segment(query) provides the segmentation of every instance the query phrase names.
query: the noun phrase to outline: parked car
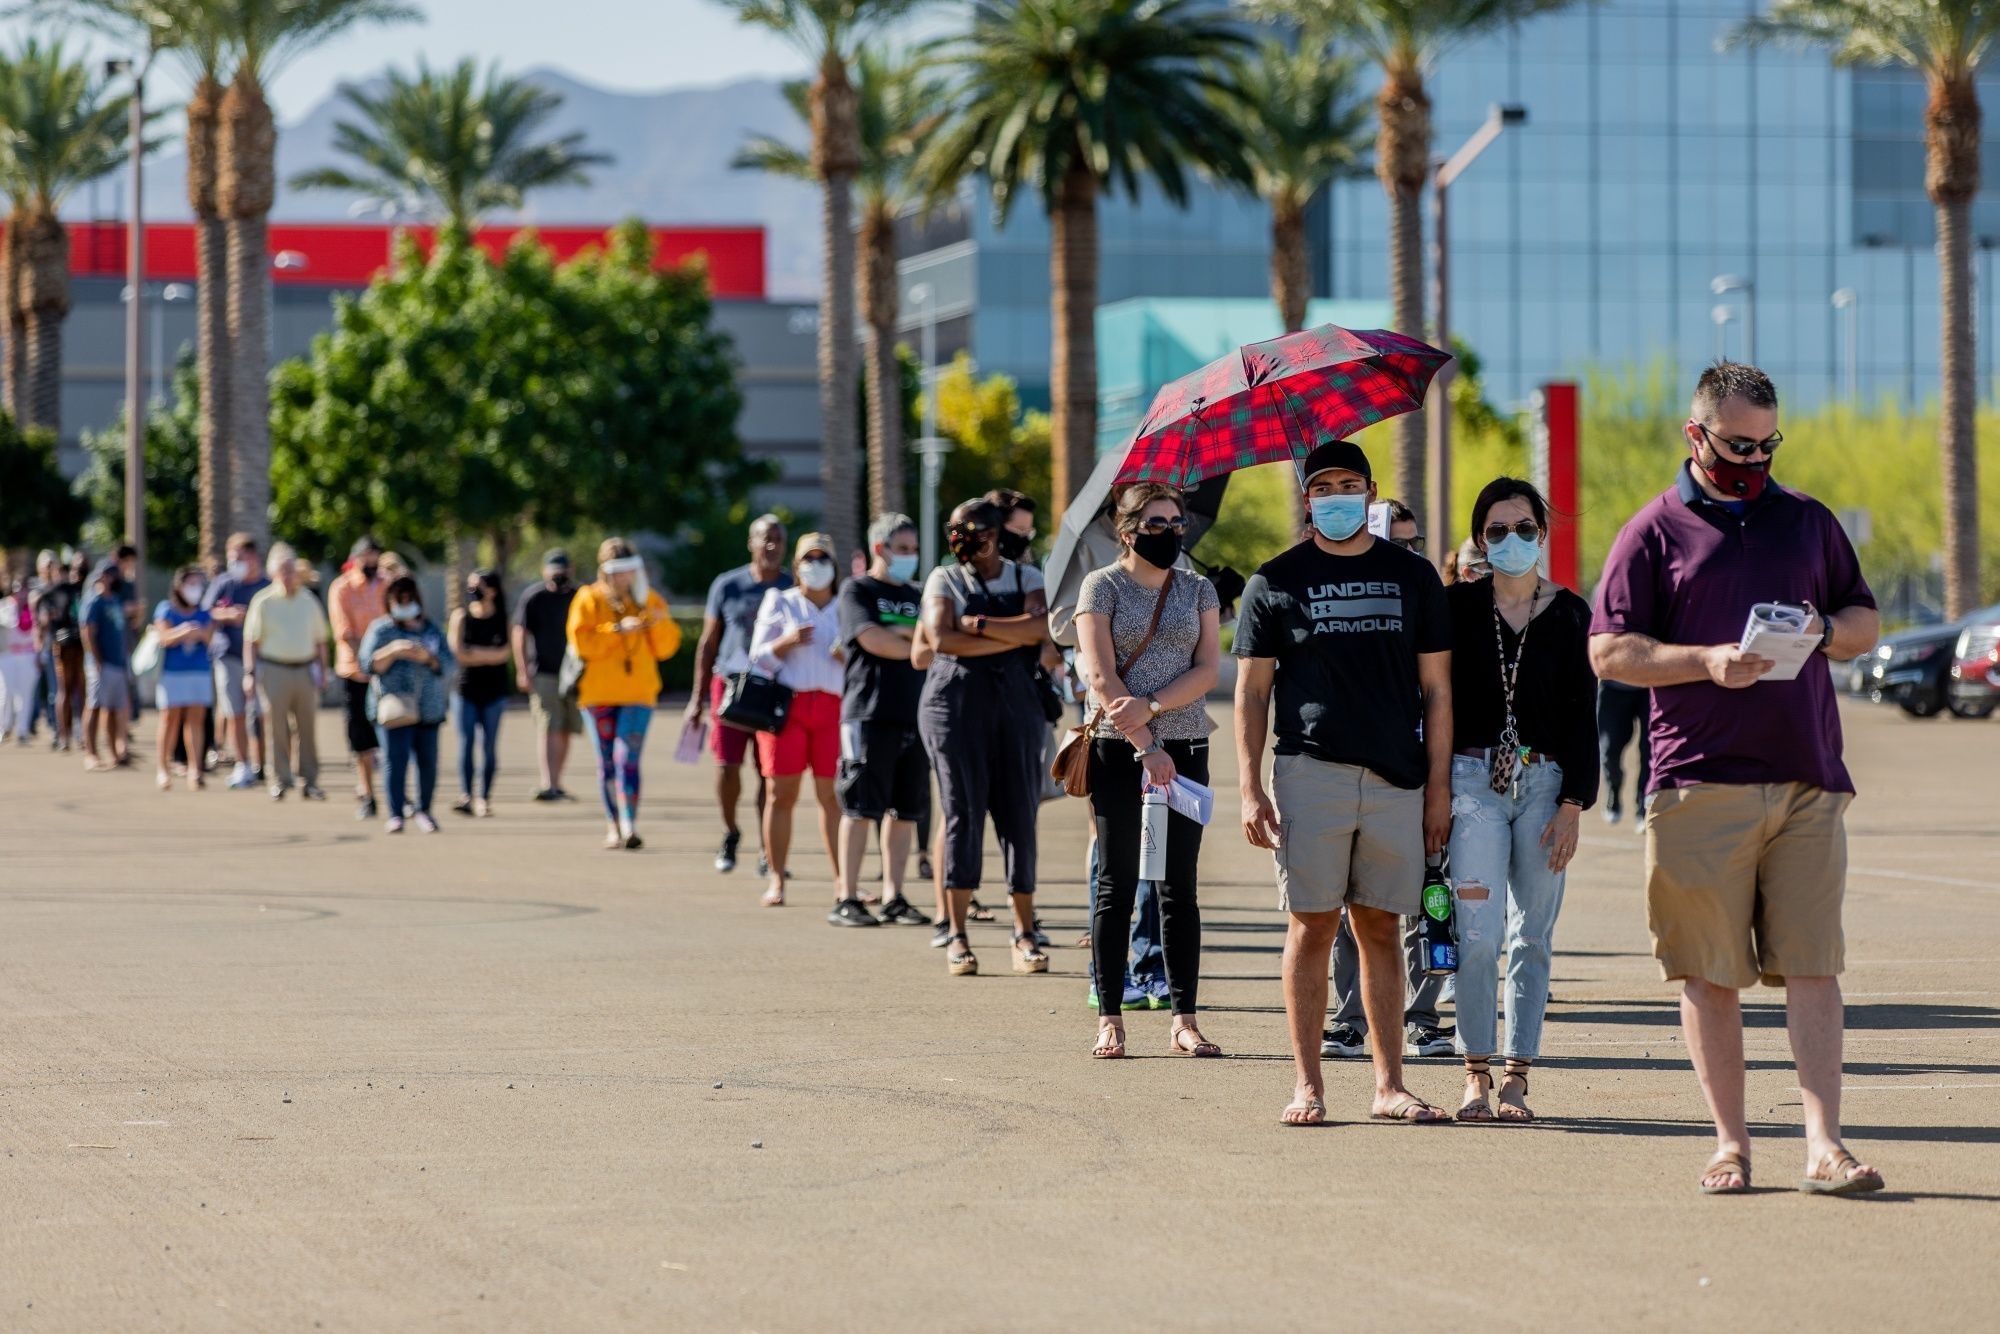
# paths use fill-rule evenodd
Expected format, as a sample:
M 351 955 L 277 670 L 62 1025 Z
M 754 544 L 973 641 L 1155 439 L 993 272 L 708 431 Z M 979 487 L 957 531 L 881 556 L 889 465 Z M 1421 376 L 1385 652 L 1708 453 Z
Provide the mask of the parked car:
M 2000 705 L 2000 603 L 1974 613 L 1965 621 L 1955 643 L 1948 683 L 1947 706 L 1958 717 L 1981 719 L 1991 716 Z
M 1934 717 L 1947 707 L 1949 676 L 1953 660 L 1953 649 L 1960 637 L 1962 623 L 1919 627 L 1884 637 L 1874 652 L 1854 660 L 1858 691 L 1877 703 L 1893 701 L 1909 714 L 1920 719 Z

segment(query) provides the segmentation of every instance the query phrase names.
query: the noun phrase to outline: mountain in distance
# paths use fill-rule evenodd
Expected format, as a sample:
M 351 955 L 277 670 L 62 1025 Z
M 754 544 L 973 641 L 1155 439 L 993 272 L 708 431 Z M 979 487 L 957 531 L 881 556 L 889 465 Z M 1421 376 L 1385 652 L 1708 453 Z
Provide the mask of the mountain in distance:
M 762 224 L 766 230 L 768 291 L 776 298 L 815 300 L 819 281 L 818 202 L 816 188 L 760 172 L 732 169 L 728 163 L 746 140 L 760 134 L 805 145 L 809 131 L 784 100 L 777 79 L 745 79 L 710 87 L 632 94 L 601 89 L 552 68 L 537 68 L 522 77 L 563 97 L 562 105 L 542 129 L 550 138 L 582 130 L 588 149 L 610 155 L 613 162 L 590 169 L 591 185 L 537 190 L 521 214 L 493 213 L 487 220 L 495 223 L 608 224 L 635 215 L 653 224 Z M 279 195 L 271 217 L 280 222 L 347 222 L 353 198 L 336 192 L 291 190 L 284 184 L 298 174 L 325 166 L 352 166 L 332 149 L 336 122 L 356 114 L 337 94 L 318 103 L 301 120 L 280 127 L 278 150 Z M 145 191 L 149 218 L 168 221 L 188 220 L 184 152 L 177 148 L 148 159 Z M 372 92 L 381 87 L 380 78 L 360 83 Z M 83 209 L 87 192 L 79 192 L 73 207 Z M 99 203 L 115 197 L 100 185 Z

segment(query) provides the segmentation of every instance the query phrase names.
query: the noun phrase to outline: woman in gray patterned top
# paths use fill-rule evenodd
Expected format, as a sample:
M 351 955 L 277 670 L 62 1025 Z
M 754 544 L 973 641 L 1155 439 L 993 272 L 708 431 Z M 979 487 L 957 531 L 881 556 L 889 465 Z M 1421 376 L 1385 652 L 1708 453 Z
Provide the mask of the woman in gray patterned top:
M 1125 1055 L 1120 986 L 1138 881 L 1142 787 L 1170 785 L 1177 774 L 1207 784 L 1210 723 L 1203 702 L 1217 677 L 1219 604 L 1212 584 L 1188 570 L 1175 570 L 1186 525 L 1183 497 L 1171 487 L 1146 482 L 1127 488 L 1118 500 L 1114 519 L 1122 550 L 1118 561 L 1085 577 L 1075 614 L 1079 665 L 1091 695 L 1095 726 L 1091 744 L 1090 789 L 1098 851 L 1092 915 L 1092 946 L 1097 978 L 1113 980 L 1098 987 L 1100 1018 L 1095 1057 L 1116 1058 Z M 1203 827 L 1177 812 L 1169 816 L 1166 878 L 1158 884 L 1166 969 L 1173 1012 L 1169 1048 L 1178 1055 L 1221 1056 L 1220 1048 L 1204 1039 L 1195 1023 L 1201 930 L 1195 880 Z

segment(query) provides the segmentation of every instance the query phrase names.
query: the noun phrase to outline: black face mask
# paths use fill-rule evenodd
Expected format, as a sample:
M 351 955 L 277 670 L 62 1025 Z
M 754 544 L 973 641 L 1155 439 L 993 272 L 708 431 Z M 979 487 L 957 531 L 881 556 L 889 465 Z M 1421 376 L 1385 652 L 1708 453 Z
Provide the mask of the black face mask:
M 1172 531 L 1156 533 L 1138 533 L 1132 538 L 1132 548 L 1139 557 L 1157 568 L 1171 569 L 1179 557 L 1181 549 L 1180 536 Z
M 365 563 L 360 567 L 365 579 L 372 581 L 377 577 L 378 571 L 378 566 L 373 563 Z
M 1030 547 L 1031 538 L 1008 529 L 1001 529 L 999 535 L 998 551 L 1002 558 L 1012 561 L 1017 561 L 1027 553 Z
M 570 575 L 567 572 L 554 574 L 549 577 L 549 583 L 554 587 L 559 589 L 568 585 L 570 581 Z

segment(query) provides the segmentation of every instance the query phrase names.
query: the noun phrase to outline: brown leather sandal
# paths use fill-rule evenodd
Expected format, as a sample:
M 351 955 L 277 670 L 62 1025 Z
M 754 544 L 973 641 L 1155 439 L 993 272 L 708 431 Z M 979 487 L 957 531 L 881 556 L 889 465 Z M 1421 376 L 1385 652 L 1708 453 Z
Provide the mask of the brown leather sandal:
M 1883 1189 L 1886 1183 L 1880 1173 L 1871 1167 L 1865 1168 L 1845 1147 L 1822 1154 L 1800 1181 L 1799 1190 L 1804 1193 L 1824 1195 L 1848 1195 L 1870 1193 Z
M 1217 1044 L 1204 1039 L 1195 1023 L 1175 1023 L 1170 1030 L 1170 1054 L 1199 1058 L 1220 1058 L 1224 1053 Z
M 1484 1082 L 1477 1098 L 1469 1095 L 1456 1114 L 1456 1119 L 1462 1123 L 1491 1123 L 1496 1119 L 1488 1100 L 1492 1094 L 1494 1081 L 1490 1068 L 1490 1057 L 1468 1057 L 1464 1059 L 1466 1074 L 1470 1079 Z
M 1747 1156 L 1724 1152 L 1715 1155 L 1704 1169 L 1699 1185 L 1701 1193 L 1708 1195 L 1747 1194 L 1751 1188 L 1751 1169 Z M 1709 1178 L 1719 1176 L 1734 1175 L 1740 1179 L 1741 1185 L 1709 1185 Z

